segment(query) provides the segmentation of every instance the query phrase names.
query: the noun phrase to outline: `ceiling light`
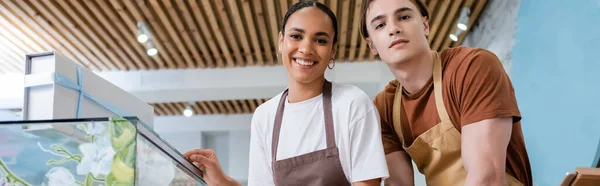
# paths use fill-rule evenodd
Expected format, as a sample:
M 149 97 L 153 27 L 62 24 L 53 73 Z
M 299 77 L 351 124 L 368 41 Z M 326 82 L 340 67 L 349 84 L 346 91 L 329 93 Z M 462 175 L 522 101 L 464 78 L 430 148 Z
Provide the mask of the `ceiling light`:
M 462 23 L 458 23 L 457 26 L 458 28 L 464 31 L 468 30 L 467 29 L 467 25 L 466 25 Z
M 457 27 L 462 30 L 465 31 L 467 30 L 468 26 L 470 12 L 470 8 L 465 7 L 463 8 L 462 8 L 461 12 L 458 18 Z
M 154 56 L 158 53 L 157 49 L 153 48 L 147 50 L 147 54 L 150 56 Z
M 449 37 L 454 41 L 458 41 L 458 37 L 456 35 L 452 34 L 451 33 Z
M 137 38 L 138 42 L 142 43 L 146 43 L 144 42 L 148 41 L 149 38 L 148 37 L 146 34 L 141 34 L 140 36 L 139 34 Z
M 143 22 L 138 22 L 137 25 L 137 38 L 138 42 L 143 43 L 144 43 L 151 39 L 152 35 L 152 34 L 148 25 Z
M 147 42 L 145 46 L 146 46 L 147 55 L 151 56 L 155 56 L 158 52 L 158 51 L 154 46 L 154 44 L 150 41 L 151 42 Z
M 185 115 L 183 116 L 190 117 L 193 115 L 193 111 L 192 110 L 188 108 L 189 109 L 185 109 L 183 113 Z
M 191 117 L 193 114 L 193 110 L 191 108 L 191 104 L 193 103 L 188 103 L 188 104 L 186 108 L 183 112 L 183 115 L 187 117 Z

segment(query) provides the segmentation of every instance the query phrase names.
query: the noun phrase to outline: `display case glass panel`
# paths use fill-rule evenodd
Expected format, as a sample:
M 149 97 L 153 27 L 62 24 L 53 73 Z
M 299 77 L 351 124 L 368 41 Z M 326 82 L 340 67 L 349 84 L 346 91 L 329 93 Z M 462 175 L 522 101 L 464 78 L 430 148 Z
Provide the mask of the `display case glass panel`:
M 185 185 L 195 186 L 207 184 L 201 178 L 201 171 L 190 163 L 176 150 L 162 139 L 148 127 L 135 118 L 127 118 L 116 117 L 108 118 L 35 121 L 0 122 L 0 186 L 32 185 L 57 186 L 85 186 L 138 185 L 142 186 Z

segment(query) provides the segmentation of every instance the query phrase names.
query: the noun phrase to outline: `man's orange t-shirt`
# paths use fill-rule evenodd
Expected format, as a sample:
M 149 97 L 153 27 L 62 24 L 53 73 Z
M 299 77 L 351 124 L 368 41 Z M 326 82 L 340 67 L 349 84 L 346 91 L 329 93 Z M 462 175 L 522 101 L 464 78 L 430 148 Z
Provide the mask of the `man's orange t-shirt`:
M 506 171 L 525 185 L 532 185 L 532 174 L 520 122 L 521 118 L 512 84 L 501 63 L 495 55 L 487 50 L 463 47 L 457 47 L 444 50 L 440 55 L 443 70 L 442 75 L 442 97 L 451 120 L 457 130 L 461 132 L 461 127 L 478 121 L 500 117 L 513 117 L 512 135 L 507 150 Z M 411 129 L 403 132 L 404 139 L 409 145 L 417 137 L 440 122 L 435 104 L 432 78 L 422 90 L 410 94 L 403 89 L 401 122 L 405 129 Z M 383 143 L 386 154 L 396 151 L 403 151 L 402 145 L 396 132 L 392 120 L 393 103 L 398 81 L 391 81 L 385 89 L 376 96 L 374 102 L 380 114 L 381 119 Z

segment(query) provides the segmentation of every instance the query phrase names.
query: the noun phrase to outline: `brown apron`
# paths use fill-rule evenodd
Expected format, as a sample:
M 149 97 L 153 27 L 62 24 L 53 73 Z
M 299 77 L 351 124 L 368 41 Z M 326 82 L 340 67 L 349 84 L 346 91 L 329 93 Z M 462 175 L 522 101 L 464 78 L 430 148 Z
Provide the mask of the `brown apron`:
M 323 86 L 323 109 L 325 117 L 325 134 L 327 141 L 327 148 L 306 154 L 277 161 L 275 157 L 277 156 L 277 146 L 279 143 L 279 133 L 281 129 L 281 121 L 283 118 L 283 110 L 285 106 L 285 101 L 288 93 L 287 89 L 281 96 L 277 109 L 277 114 L 275 117 L 275 126 L 273 130 L 273 134 L 272 149 L 271 153 L 273 170 L 273 179 L 276 185 L 340 185 L 350 185 L 344 174 L 338 153 L 340 152 L 335 144 L 335 138 L 333 126 L 333 116 L 331 112 L 331 83 L 326 80 Z
M 417 166 L 420 173 L 424 174 L 427 185 L 439 186 L 440 185 L 464 185 L 467 174 L 461 158 L 461 134 L 454 126 L 445 108 L 442 96 L 442 68 L 441 61 L 437 52 L 432 51 L 432 55 L 434 60 L 433 76 L 434 88 L 434 95 L 436 106 L 441 122 L 417 137 L 408 147 L 404 139 L 402 131 L 407 129 L 401 123 L 400 117 L 401 113 L 402 86 L 398 83 L 395 95 L 393 107 L 393 119 L 394 127 L 404 149 L 410 156 Z M 507 173 L 506 178 L 508 185 L 524 185 Z
M 273 133 L 272 142 L 272 162 L 273 176 L 275 185 L 283 186 L 294 185 L 328 186 L 339 185 L 350 185 L 343 171 L 338 153 L 339 153 L 335 140 L 331 101 L 332 87 L 331 83 L 325 80 L 323 91 L 323 105 L 325 120 L 327 148 L 306 154 L 277 161 L 276 158 L 281 127 L 284 110 L 285 102 L 288 93 L 288 89 L 282 94 L 277 111 Z

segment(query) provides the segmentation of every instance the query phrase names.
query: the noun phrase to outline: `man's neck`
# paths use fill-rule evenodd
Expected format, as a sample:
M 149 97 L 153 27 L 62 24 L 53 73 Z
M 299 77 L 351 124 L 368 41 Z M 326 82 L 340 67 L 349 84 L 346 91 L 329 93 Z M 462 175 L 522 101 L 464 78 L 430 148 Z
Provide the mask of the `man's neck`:
M 312 82 L 308 83 L 304 83 L 298 82 L 292 79 L 292 77 L 289 77 L 289 83 L 288 100 L 290 103 L 294 103 L 304 101 L 315 97 L 321 94 L 323 90 L 324 77 L 323 79 L 318 79 Z
M 388 64 L 388 66 L 395 77 L 400 83 L 404 89 L 410 93 L 415 93 L 424 88 L 429 81 L 432 76 L 433 70 L 433 58 L 427 49 L 426 52 L 422 52 L 421 54 L 410 60 L 402 63 L 396 64 Z

